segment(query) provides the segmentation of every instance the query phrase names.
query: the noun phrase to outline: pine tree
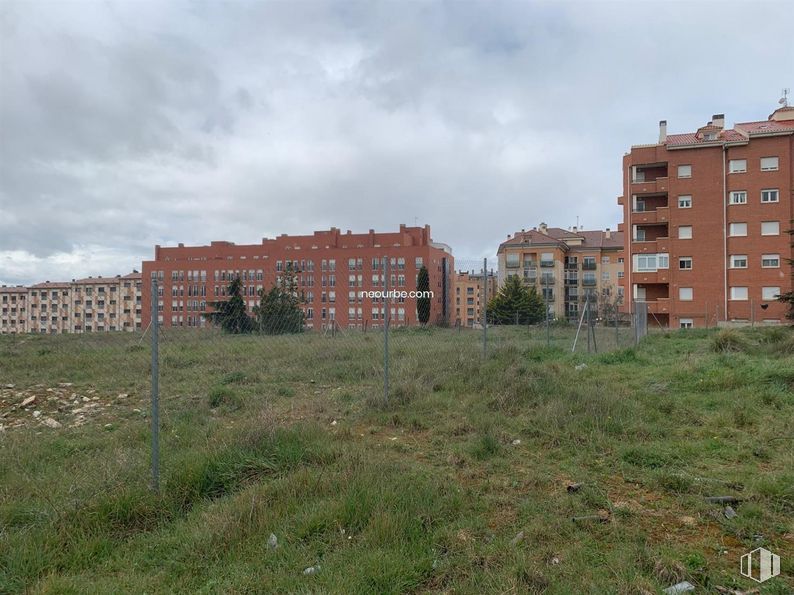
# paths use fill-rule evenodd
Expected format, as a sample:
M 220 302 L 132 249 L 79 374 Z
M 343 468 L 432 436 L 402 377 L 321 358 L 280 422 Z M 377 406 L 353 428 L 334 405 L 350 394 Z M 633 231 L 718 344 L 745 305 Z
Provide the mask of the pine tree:
M 242 295 L 242 282 L 239 275 L 232 280 L 227 289 L 228 300 L 215 302 L 209 304 L 214 310 L 203 315 L 214 324 L 219 325 L 226 332 L 234 334 L 250 333 L 253 329 L 253 322 L 246 312 L 245 302 Z
M 430 318 L 431 304 L 431 297 L 417 297 L 417 314 L 419 322 L 423 325 L 427 324 Z M 417 281 L 417 292 L 430 292 L 430 283 L 428 269 L 423 265 L 418 272 Z M 429 293 L 425 293 L 424 296 L 429 295 Z
M 488 321 L 497 324 L 535 324 L 545 319 L 546 308 L 543 300 L 537 292 L 534 286 L 528 289 L 516 275 L 510 275 L 499 291 L 488 303 Z

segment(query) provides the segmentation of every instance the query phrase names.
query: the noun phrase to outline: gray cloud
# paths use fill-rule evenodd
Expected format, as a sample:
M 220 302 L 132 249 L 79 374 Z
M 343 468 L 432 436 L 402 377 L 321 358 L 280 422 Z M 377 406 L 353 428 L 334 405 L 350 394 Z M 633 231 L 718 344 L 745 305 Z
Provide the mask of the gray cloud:
M 29 282 L 49 277 L 124 272 L 151 256 L 154 243 L 205 243 L 215 238 L 251 242 L 280 233 L 306 233 L 333 225 L 356 230 L 393 229 L 399 223 L 431 223 L 435 239 L 451 244 L 459 257 L 490 256 L 507 233 L 545 221 L 555 225 L 616 226 L 621 154 L 633 143 L 654 141 L 656 121 L 667 118 L 672 132 L 696 128 L 715 112 L 726 112 L 729 121 L 760 119 L 770 112 L 794 60 L 794 19 L 784 3 L 393 3 L 345 2 L 253 3 L 3 3 L 0 7 L 0 282 Z

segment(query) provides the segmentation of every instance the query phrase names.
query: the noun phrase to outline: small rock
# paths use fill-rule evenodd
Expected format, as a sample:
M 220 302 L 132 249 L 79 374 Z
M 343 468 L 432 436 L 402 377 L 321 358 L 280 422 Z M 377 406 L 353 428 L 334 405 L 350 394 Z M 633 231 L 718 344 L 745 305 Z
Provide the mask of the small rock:
M 335 420 L 333 420 L 330 425 L 335 426 L 337 425 L 337 421 Z
M 25 407 L 35 402 L 36 398 L 36 396 L 30 396 L 23 400 L 21 404 L 21 407 Z
M 521 440 L 519 439 L 514 439 L 511 444 L 514 446 L 520 445 L 521 444 Z
M 696 525 L 696 520 L 694 517 L 690 516 L 683 516 L 679 518 L 683 525 L 689 526 L 693 526 Z
M 515 546 L 519 544 L 524 538 L 524 533 L 525 532 L 521 531 L 510 541 L 510 546 Z
M 54 419 L 49 417 L 42 419 L 42 423 L 46 426 L 54 429 L 59 428 L 60 428 L 62 424 Z
M 127 398 L 129 395 L 126 393 L 122 393 L 118 395 L 118 398 L 121 399 Z
M 82 399 L 83 402 L 89 402 L 90 400 L 90 398 L 86 396 L 83 396 Z
M 67 382 L 61 382 L 63 383 L 59 383 L 58 386 L 64 388 L 73 386 L 73 383 Z
M 40 417 L 41 415 L 41 411 L 37 410 L 33 412 L 33 417 L 36 418 Z
M 108 430 L 113 428 L 113 425 L 110 423 L 108 423 L 104 425 L 104 427 L 107 431 Z
M 680 593 L 690 592 L 695 590 L 695 586 L 687 581 L 683 581 L 667 588 L 662 591 L 668 595 L 676 595 Z
M 583 485 L 582 483 L 569 483 L 566 488 L 567 492 L 570 493 L 574 493 L 579 491 Z
M 316 574 L 320 571 L 321 567 L 318 563 L 317 565 L 309 567 L 305 569 L 304 568 L 303 574 L 308 576 Z
M 11 389 L 15 388 L 15 384 L 6 384 L 4 388 Z
M 268 539 L 267 544 L 268 548 L 273 549 L 277 548 L 278 546 L 278 542 L 277 538 L 275 534 L 271 533 Z
M 728 520 L 735 518 L 737 515 L 736 511 L 730 506 L 727 506 L 724 510 L 724 515 Z
M 557 565 L 560 563 L 560 559 L 557 557 L 553 557 L 551 560 L 551 564 L 553 565 Z
M 137 413 L 141 413 L 141 409 L 136 408 L 132 410 L 134 411 L 132 412 Z
M 588 367 L 587 364 L 583 363 L 576 365 L 575 368 L 576 371 L 580 371 L 585 369 Z

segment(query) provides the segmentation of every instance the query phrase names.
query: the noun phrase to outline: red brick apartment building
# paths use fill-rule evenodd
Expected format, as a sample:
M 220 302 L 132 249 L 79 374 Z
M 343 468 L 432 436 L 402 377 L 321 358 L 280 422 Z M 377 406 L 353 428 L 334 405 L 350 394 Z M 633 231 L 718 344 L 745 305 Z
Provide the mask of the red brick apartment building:
M 785 320 L 786 306 L 776 301 L 775 295 L 791 290 L 790 237 L 794 183 L 794 106 L 777 109 L 767 120 L 735 124 L 733 129 L 724 129 L 724 115 L 720 114 L 695 132 L 668 135 L 666 121 L 660 122 L 659 143 L 635 146 L 623 158 L 624 191 L 617 203 L 623 206 L 626 270 L 623 280 L 625 295 L 648 304 L 649 324 L 682 327 L 751 322 L 777 324 Z M 632 308 L 632 299 L 626 299 L 626 308 Z
M 155 247 L 155 259 L 143 262 L 143 275 L 148 285 L 153 277 L 159 280 L 158 318 L 164 326 L 202 327 L 207 324 L 202 314 L 208 311 L 208 303 L 223 300 L 228 283 L 238 275 L 242 280 L 248 312 L 259 302 L 258 291 L 271 289 L 277 283 L 290 263 L 304 298 L 303 308 L 307 327 L 315 329 L 340 328 L 369 328 L 381 326 L 387 312 L 384 299 L 365 297 L 364 292 L 385 290 L 385 281 L 382 258 L 388 257 L 390 264 L 390 289 L 409 292 L 416 290 L 417 275 L 422 265 L 428 269 L 432 296 L 430 323 L 449 323 L 451 318 L 451 292 L 454 261 L 449 246 L 431 241 L 430 227 L 409 227 L 401 225 L 397 232 L 342 233 L 337 227 L 304 236 L 282 235 L 274 239 L 263 238 L 261 244 L 239 245 L 225 241 L 214 241 L 208 246 Z M 416 298 L 396 298 L 390 301 L 391 325 L 404 326 L 417 324 Z M 150 287 L 145 287 L 143 293 L 143 328 L 150 322 Z

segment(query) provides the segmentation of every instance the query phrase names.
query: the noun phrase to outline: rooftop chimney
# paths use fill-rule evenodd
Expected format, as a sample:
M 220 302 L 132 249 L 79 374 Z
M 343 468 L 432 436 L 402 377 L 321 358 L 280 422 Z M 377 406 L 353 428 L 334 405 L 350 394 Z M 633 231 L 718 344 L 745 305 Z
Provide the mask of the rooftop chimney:
M 543 222 L 541 222 L 539 226 L 539 231 L 544 234 L 547 234 L 547 224 L 546 224 Z
M 725 118 L 724 114 L 716 114 L 712 116 L 712 125 L 720 128 L 721 129 L 725 128 L 724 127 L 725 122 Z
M 605 233 L 605 235 L 604 233 L 606 239 L 610 239 L 612 234 L 610 228 L 606 228 Z
M 666 142 L 667 134 L 667 121 L 662 119 L 659 123 L 659 144 L 662 144 Z

